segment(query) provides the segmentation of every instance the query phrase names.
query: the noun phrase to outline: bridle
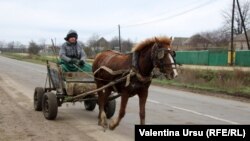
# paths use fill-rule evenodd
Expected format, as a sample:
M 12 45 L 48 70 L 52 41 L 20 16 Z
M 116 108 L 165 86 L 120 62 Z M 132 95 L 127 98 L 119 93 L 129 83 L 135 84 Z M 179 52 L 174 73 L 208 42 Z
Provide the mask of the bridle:
M 177 70 L 175 58 L 175 52 L 170 50 L 170 48 L 162 48 L 160 43 L 154 43 L 151 50 L 151 59 L 153 66 L 153 70 L 150 76 L 144 76 L 140 73 L 140 69 L 141 69 L 138 65 L 134 66 L 133 71 L 136 72 L 137 76 L 140 80 L 145 80 L 145 82 L 150 81 L 151 81 L 152 77 L 156 77 L 162 75 L 168 75 L 167 72 L 164 71 L 169 70 L 174 70 L 174 72 L 177 72 Z M 168 55 L 170 60 L 171 57 L 172 59 L 171 63 L 166 63 L 165 60 L 163 60 L 165 57 L 165 55 Z M 134 52 L 132 62 L 134 61 L 138 62 L 139 57 L 135 59 L 134 60 L 134 55 L 136 52 Z M 139 56 L 138 52 L 137 52 L 137 56 Z
M 157 68 L 163 71 L 164 70 L 166 66 L 172 66 L 172 68 L 166 68 L 169 69 L 176 69 L 175 52 L 173 51 L 171 52 L 170 48 L 161 48 L 161 45 L 158 43 L 154 43 L 153 47 L 152 48 L 151 55 L 151 59 L 153 63 L 153 67 L 156 68 Z M 173 61 L 173 63 L 167 63 L 163 60 L 161 59 L 164 59 L 165 55 L 170 55 L 172 57 Z

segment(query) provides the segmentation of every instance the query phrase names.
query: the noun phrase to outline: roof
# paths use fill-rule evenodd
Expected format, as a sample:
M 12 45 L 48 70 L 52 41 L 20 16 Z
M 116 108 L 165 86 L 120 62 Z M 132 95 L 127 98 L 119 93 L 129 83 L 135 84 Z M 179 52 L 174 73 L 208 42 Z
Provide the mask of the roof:
M 237 35 L 234 39 L 236 41 L 246 41 L 245 34 L 244 32 L 243 34 L 241 34 Z M 250 41 L 250 30 L 247 31 L 248 38 Z
M 189 39 L 190 38 L 184 37 L 175 37 L 172 43 L 173 47 L 175 45 L 183 45 L 185 41 Z
M 103 37 L 101 37 L 97 42 L 99 43 L 104 42 L 104 43 L 108 43 L 108 41 Z
M 204 37 L 199 34 L 195 34 L 197 35 L 194 35 L 185 41 L 185 44 L 202 43 L 211 43 L 211 41 Z

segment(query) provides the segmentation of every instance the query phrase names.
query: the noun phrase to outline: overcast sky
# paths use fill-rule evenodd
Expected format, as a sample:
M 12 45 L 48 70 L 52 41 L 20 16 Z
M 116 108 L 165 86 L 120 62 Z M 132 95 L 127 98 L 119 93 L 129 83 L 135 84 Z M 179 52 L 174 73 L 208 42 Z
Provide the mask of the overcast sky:
M 205 31 L 214 30 L 222 26 L 223 22 L 222 11 L 229 8 L 232 4 L 232 0 L 0 0 L 0 41 L 19 41 L 25 44 L 32 40 L 38 42 L 42 39 L 45 39 L 48 44 L 51 38 L 56 38 L 58 43 L 64 42 L 63 38 L 65 37 L 68 30 L 73 29 L 77 31 L 79 35 L 79 39 L 86 42 L 91 35 L 97 34 L 108 39 L 118 35 L 118 30 L 117 25 L 121 24 L 121 34 L 122 38 L 127 39 L 129 38 L 133 41 L 140 41 L 146 38 L 161 35 L 179 37 L 188 37 L 196 33 Z

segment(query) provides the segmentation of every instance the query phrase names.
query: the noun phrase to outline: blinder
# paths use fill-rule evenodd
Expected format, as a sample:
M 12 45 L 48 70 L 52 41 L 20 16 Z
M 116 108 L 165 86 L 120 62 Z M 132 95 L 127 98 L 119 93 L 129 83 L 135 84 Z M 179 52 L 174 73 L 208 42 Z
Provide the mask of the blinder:
M 160 69 L 164 69 L 164 66 L 171 65 L 176 65 L 175 57 L 176 55 L 175 51 L 172 51 L 166 48 L 160 48 L 160 45 L 158 43 L 154 43 L 156 44 L 153 47 L 153 51 L 152 56 L 154 64 L 154 66 L 156 66 L 156 62 L 158 62 L 159 68 Z M 160 60 L 162 59 L 168 54 L 170 54 L 172 57 L 174 61 L 174 63 L 166 63 L 163 61 Z
M 157 54 L 157 58 L 159 59 L 163 59 L 164 57 L 165 51 L 162 49 L 158 51 Z
M 176 55 L 175 51 L 172 51 L 172 54 L 170 50 L 163 48 L 158 49 L 160 48 L 156 49 L 157 57 L 157 59 L 163 59 L 165 55 L 165 52 L 170 53 L 170 54 L 174 59 L 176 56 Z

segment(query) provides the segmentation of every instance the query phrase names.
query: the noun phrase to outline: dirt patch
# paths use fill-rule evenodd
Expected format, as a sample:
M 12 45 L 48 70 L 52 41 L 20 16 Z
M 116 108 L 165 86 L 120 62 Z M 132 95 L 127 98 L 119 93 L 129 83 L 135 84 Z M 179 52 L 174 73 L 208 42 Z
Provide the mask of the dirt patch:
M 22 93 L 11 86 L 7 87 L 5 83 L 1 80 L 5 80 L 0 78 L 0 98 L 1 96 L 0 103 L 0 140 L 3 141 L 17 141 L 15 140 L 22 141 L 77 141 L 82 139 L 87 140 L 94 140 L 94 139 L 83 133 L 73 127 L 69 127 L 66 123 L 62 123 L 58 124 L 58 122 L 53 122 L 45 120 L 41 112 L 37 112 L 33 110 L 33 105 Z M 11 87 L 11 91 L 14 93 L 10 93 L 4 89 L 9 89 Z

